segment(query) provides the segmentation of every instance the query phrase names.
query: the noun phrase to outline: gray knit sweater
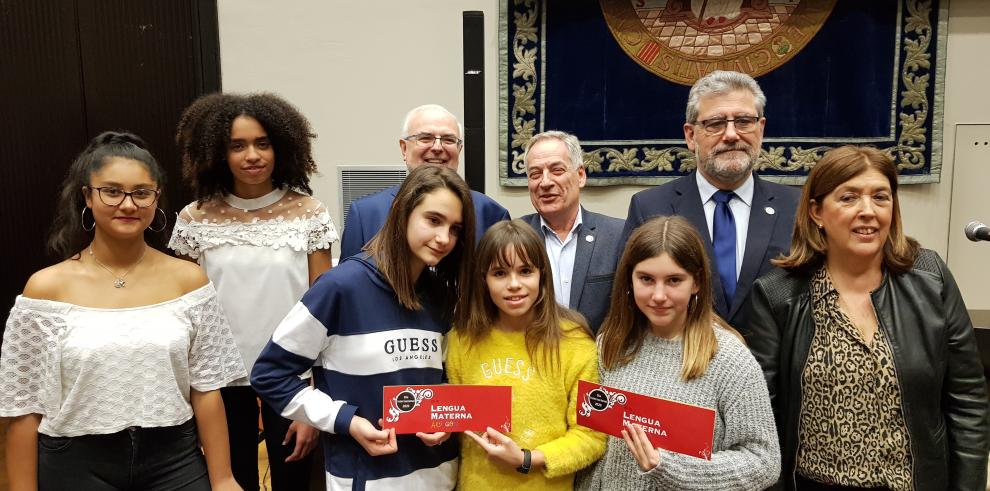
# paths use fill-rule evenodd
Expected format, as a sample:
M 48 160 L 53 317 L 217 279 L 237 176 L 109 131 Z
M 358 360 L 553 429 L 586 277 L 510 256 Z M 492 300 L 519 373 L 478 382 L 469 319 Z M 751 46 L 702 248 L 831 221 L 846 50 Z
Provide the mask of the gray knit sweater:
M 601 384 L 642 394 L 716 409 L 712 459 L 708 461 L 660 449 L 660 464 L 649 472 L 641 472 L 632 455 L 621 438 L 609 436 L 606 454 L 599 462 L 579 476 L 577 488 L 587 490 L 639 490 L 658 489 L 681 490 L 761 490 L 773 485 L 780 475 L 780 451 L 766 383 L 761 369 L 748 349 L 735 336 L 720 328 L 716 328 L 717 352 L 704 375 L 689 382 L 681 380 L 682 346 L 680 339 L 666 340 L 648 334 L 639 353 L 629 364 L 610 371 L 601 370 Z

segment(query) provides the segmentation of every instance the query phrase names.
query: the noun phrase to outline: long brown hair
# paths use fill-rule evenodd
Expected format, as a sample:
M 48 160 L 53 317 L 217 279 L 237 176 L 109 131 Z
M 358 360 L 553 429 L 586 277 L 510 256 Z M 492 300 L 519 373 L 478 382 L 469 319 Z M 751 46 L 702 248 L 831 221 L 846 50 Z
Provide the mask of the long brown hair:
M 686 382 L 704 374 L 718 347 L 713 324 L 718 324 L 741 339 L 739 335 L 713 312 L 713 298 L 709 264 L 702 240 L 693 226 L 686 220 L 678 216 L 660 216 L 647 221 L 633 232 L 626 245 L 615 274 L 610 307 L 599 334 L 599 347 L 603 367 L 610 370 L 628 363 L 637 355 L 650 331 L 649 321 L 636 305 L 633 294 L 632 273 L 640 262 L 666 254 L 679 266 L 690 274 L 698 288 L 698 292 L 689 302 L 682 340 L 683 350 L 681 376 Z
M 552 272 L 543 241 L 530 225 L 519 219 L 499 222 L 488 229 L 479 243 L 471 277 L 466 283 L 467 302 L 460 305 L 454 328 L 463 335 L 470 345 L 475 345 L 488 335 L 498 318 L 499 310 L 492 300 L 487 286 L 486 277 L 492 267 L 511 268 L 509 259 L 513 252 L 517 261 L 530 265 L 540 272 L 540 292 L 532 307 L 534 314 L 533 322 L 525 331 L 526 350 L 534 362 L 542 360 L 542 368 L 554 369 L 560 365 L 559 341 L 565 335 L 560 322 L 566 319 L 579 325 L 587 337 L 591 336 L 587 323 L 581 315 L 558 304 L 555 299 Z
M 883 248 L 883 263 L 892 273 L 904 273 L 913 266 L 920 247 L 917 241 L 905 235 L 899 207 L 897 171 L 892 159 L 885 153 L 873 147 L 847 145 L 829 151 L 822 157 L 809 174 L 803 189 L 796 216 L 789 255 L 774 259 L 772 263 L 783 268 L 791 270 L 809 271 L 822 266 L 827 255 L 827 242 L 824 231 L 818 228 L 811 216 L 812 202 L 821 204 L 826 196 L 845 182 L 871 169 L 875 169 L 885 176 L 891 188 L 892 202 L 892 216 L 888 238 Z
M 444 167 L 429 165 L 423 165 L 411 171 L 399 188 L 383 227 L 364 248 L 375 261 L 379 270 L 393 289 L 402 305 L 411 310 L 418 310 L 422 307 L 417 294 L 417 282 L 425 289 L 425 293 L 443 305 L 447 319 L 459 298 L 457 285 L 463 285 L 468 268 L 466 262 L 473 256 L 475 236 L 475 215 L 470 190 L 461 178 L 453 171 Z M 461 231 L 453 250 L 433 268 L 425 269 L 418 280 L 410 276 L 410 259 L 412 255 L 407 238 L 407 230 L 410 213 L 424 200 L 425 196 L 439 189 L 447 189 L 459 198 L 462 206 L 462 216 Z

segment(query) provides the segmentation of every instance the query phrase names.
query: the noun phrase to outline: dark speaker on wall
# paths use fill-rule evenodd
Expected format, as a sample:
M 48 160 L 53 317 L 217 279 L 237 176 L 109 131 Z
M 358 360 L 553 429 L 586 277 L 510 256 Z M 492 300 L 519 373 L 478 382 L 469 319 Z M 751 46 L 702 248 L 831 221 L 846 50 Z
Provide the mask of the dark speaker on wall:
M 484 13 L 480 11 L 463 11 L 463 25 L 464 109 L 464 138 L 465 142 L 464 163 L 465 180 L 471 189 L 483 193 L 485 192 L 485 147 L 484 124 L 485 117 L 484 102 Z

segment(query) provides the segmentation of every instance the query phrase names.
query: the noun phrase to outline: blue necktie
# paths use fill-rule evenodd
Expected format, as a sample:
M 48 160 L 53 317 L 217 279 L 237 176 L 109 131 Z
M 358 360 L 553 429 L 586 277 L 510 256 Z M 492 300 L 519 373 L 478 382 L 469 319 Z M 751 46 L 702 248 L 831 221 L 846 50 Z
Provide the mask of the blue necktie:
M 713 245 L 717 270 L 720 277 L 727 308 L 731 307 L 737 283 L 736 270 L 736 231 L 734 218 L 728 204 L 735 195 L 732 191 L 719 190 L 711 197 L 716 203 L 713 219 Z

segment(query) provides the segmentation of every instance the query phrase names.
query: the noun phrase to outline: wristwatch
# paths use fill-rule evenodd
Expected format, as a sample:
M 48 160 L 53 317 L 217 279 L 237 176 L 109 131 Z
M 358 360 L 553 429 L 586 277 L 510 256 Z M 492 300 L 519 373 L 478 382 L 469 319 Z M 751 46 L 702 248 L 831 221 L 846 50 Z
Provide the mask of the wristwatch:
M 523 453 L 523 463 L 515 470 L 518 472 L 524 474 L 528 474 L 530 470 L 531 466 L 531 451 L 528 449 L 521 449 Z

